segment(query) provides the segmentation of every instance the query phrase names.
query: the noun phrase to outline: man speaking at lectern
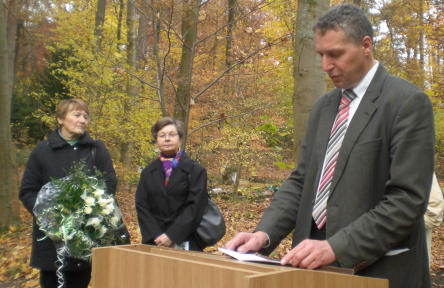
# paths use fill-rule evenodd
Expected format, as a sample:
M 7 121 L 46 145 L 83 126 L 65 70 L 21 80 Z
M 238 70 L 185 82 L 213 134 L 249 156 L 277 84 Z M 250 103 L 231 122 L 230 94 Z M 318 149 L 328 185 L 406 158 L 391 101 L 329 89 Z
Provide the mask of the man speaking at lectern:
M 358 275 L 370 276 L 389 279 L 390 288 L 430 287 L 423 217 L 428 199 L 433 174 L 434 132 L 432 105 L 427 95 L 412 84 L 399 78 L 389 75 L 385 68 L 373 58 L 373 30 L 370 22 L 361 9 L 353 4 L 335 6 L 319 19 L 315 27 L 316 50 L 321 58 L 323 70 L 329 75 L 336 88 L 320 98 L 313 106 L 308 123 L 306 134 L 301 144 L 298 165 L 274 196 L 271 204 L 264 214 L 254 233 L 239 233 L 226 244 L 226 248 L 241 252 L 260 251 L 268 255 L 293 228 L 293 249 L 281 259 L 281 264 L 313 269 L 326 265 L 334 265 L 354 269 Z

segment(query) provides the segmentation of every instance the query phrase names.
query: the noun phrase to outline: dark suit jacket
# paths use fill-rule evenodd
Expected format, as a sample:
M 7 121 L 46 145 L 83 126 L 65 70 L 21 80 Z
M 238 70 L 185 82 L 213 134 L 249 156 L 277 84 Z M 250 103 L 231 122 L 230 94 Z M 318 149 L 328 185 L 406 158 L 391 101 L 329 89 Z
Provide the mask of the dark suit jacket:
M 178 165 L 173 172 L 169 179 L 167 187 L 163 186 L 165 178 L 161 161 L 157 159 L 151 163 L 142 171 L 136 194 L 135 201 L 140 230 L 142 237 L 142 243 L 147 244 L 153 244 L 154 239 L 165 232 L 175 244 L 179 244 L 185 241 L 190 241 L 191 250 L 202 250 L 203 248 L 195 232 L 202 218 L 203 214 L 208 202 L 207 183 L 207 176 L 205 168 L 189 158 L 187 154 L 183 153 Z
M 423 217 L 428 199 L 433 173 L 434 138 L 433 112 L 430 100 L 420 89 L 402 79 L 392 76 L 380 65 L 349 126 L 343 142 L 334 174 L 332 186 L 327 206 L 326 237 L 337 258 L 337 265 L 358 270 L 358 274 L 390 279 L 390 287 L 430 287 L 427 255 L 425 243 Z M 334 89 L 316 102 L 311 112 L 306 134 L 301 145 L 298 165 L 276 194 L 270 206 L 265 212 L 257 229 L 268 233 L 271 239 L 271 245 L 265 252 L 270 253 L 293 228 L 293 247 L 310 236 L 313 206 L 330 130 L 337 111 L 341 95 L 340 89 Z M 409 248 L 409 251 L 395 256 L 385 256 L 386 252 L 398 248 Z

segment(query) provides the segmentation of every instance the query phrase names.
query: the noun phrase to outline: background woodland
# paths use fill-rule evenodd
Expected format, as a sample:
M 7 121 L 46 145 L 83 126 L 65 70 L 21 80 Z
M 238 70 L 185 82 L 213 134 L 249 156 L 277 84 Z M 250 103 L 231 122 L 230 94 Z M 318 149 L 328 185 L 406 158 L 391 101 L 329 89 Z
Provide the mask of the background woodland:
M 33 146 L 56 126 L 54 108 L 61 99 L 74 97 L 83 99 L 89 104 L 91 121 L 89 131 L 93 137 L 104 141 L 112 156 L 122 192 L 131 202 L 141 169 L 158 155 L 150 131 L 151 126 L 159 117 L 169 115 L 183 120 L 188 130 L 184 140 L 186 151 L 208 169 L 209 189 L 218 200 L 225 199 L 237 204 L 239 200 L 266 201 L 289 174 L 297 158 L 297 149 L 303 135 L 308 114 L 314 101 L 333 86 L 322 71 L 319 59 L 314 50 L 312 27 L 317 17 L 333 5 L 344 2 L 333 0 L 160 0 L 0 0 L 0 164 L 0 229 L 7 231 L 21 231 L 20 223 L 26 223 L 17 196 L 21 173 Z M 444 179 L 444 113 L 444 6 L 441 0 L 355 0 L 369 15 L 375 30 L 375 57 L 392 73 L 413 82 L 429 95 L 435 110 L 436 146 L 436 169 L 438 178 Z M 237 221 L 248 221 L 256 216 L 254 208 L 250 215 L 226 216 Z M 24 275 L 7 270 L 10 275 Z

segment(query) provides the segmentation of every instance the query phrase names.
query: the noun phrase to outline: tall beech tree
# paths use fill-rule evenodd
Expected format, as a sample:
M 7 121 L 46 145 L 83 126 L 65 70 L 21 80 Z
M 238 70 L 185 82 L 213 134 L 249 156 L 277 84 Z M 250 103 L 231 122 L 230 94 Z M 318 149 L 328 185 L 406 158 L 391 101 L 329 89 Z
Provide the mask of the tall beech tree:
M 97 6 L 95 22 L 95 29 L 94 34 L 96 38 L 96 42 L 97 50 L 101 50 L 101 44 L 103 36 L 103 26 L 105 21 L 106 1 L 107 0 L 97 0 Z
M 127 55 L 127 64 L 129 73 L 129 77 L 127 79 L 127 96 L 124 102 L 124 114 L 123 121 L 128 123 L 131 112 L 135 107 L 137 102 L 137 86 L 135 80 L 130 76 L 135 74 L 137 70 L 137 29 L 136 20 L 137 16 L 136 11 L 136 0 L 128 0 L 127 5 Z M 123 163 L 124 173 L 131 170 L 132 158 L 130 153 L 134 145 L 130 137 L 128 138 L 121 143 L 121 150 L 120 161 Z M 132 132 L 127 129 L 126 133 L 130 134 Z
M 183 0 L 182 28 L 181 29 L 183 42 L 182 47 L 181 59 L 180 63 L 178 85 L 175 105 L 174 116 L 178 119 L 182 120 L 185 124 L 185 132 L 188 129 L 191 97 L 191 85 L 195 47 L 195 43 L 197 36 L 197 27 L 199 11 L 201 0 Z M 182 142 L 184 147 L 186 146 L 187 136 L 185 134 Z
M 4 0 L 0 4 L 0 118 L 0 163 L 2 163 L 0 166 L 0 231 L 6 230 L 10 225 L 19 221 L 19 214 L 17 202 L 17 175 L 15 157 L 15 152 L 11 140 L 10 126 L 11 110 L 11 92 L 10 88 L 13 84 L 9 76 L 9 57 L 6 19 L 7 15 Z
M 294 54 L 293 61 L 293 68 L 294 88 L 292 101 L 293 107 L 294 146 L 295 155 L 298 155 L 299 146 L 305 133 L 305 129 L 309 114 L 314 101 L 326 92 L 326 78 L 325 74 L 322 70 L 320 59 L 315 50 L 314 34 L 313 27 L 317 20 L 328 8 L 329 4 L 329 0 L 299 0 L 298 4 L 296 21 L 294 25 L 292 40 Z

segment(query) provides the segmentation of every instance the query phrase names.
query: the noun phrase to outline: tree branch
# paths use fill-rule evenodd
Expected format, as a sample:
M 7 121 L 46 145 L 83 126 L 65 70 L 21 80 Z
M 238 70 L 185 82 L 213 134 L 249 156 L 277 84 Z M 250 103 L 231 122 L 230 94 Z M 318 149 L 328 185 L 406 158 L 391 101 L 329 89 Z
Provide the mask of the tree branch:
M 242 59 L 226 69 L 217 77 L 202 90 L 199 92 L 192 98 L 194 102 L 196 102 L 198 97 L 208 90 L 211 87 L 218 81 L 227 73 L 237 66 L 243 63 L 250 58 L 251 58 L 260 52 L 287 40 L 288 35 L 285 35 L 277 40 L 277 41 L 272 43 L 268 43 L 263 47 L 257 50 L 252 52 Z
M 223 120 L 239 117 L 255 113 L 255 112 L 266 109 L 267 108 L 276 104 L 277 103 L 270 103 L 268 105 L 254 109 L 250 111 L 242 113 L 235 115 L 225 117 L 216 119 L 217 120 L 211 120 L 210 122 L 203 124 L 200 126 L 194 129 L 189 133 L 188 132 L 187 137 L 191 136 L 194 133 L 203 128 L 219 122 Z
M 265 0 L 261 2 L 256 6 L 248 13 L 242 15 L 233 21 L 233 24 L 236 23 L 242 19 L 246 17 L 254 12 L 263 8 L 271 4 L 273 1 L 263 4 L 266 2 Z M 220 31 L 230 24 L 228 23 L 226 24 L 225 24 L 215 31 L 214 32 L 207 35 L 201 39 L 200 39 L 195 42 L 195 46 L 196 46 L 202 42 L 213 36 Z M 260 6 L 263 5 L 264 4 L 264 6 Z
M 183 39 L 181 35 L 177 32 L 171 24 L 171 23 L 168 22 L 164 20 L 160 17 L 156 15 L 157 18 L 167 27 L 175 33 L 172 34 L 176 35 L 176 36 L 181 43 L 183 43 Z M 136 8 L 142 15 L 143 16 L 148 18 L 148 17 L 144 11 L 137 7 Z M 155 9 L 151 6 L 153 5 L 150 5 L 152 9 Z

